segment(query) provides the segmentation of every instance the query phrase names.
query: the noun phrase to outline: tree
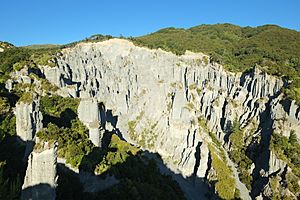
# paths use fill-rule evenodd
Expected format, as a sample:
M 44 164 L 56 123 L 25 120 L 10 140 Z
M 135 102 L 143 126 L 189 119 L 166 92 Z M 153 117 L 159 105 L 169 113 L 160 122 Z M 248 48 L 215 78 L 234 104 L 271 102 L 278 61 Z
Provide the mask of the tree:
M 293 129 L 290 133 L 289 140 L 289 142 L 292 146 L 297 143 L 297 136 L 294 130 Z

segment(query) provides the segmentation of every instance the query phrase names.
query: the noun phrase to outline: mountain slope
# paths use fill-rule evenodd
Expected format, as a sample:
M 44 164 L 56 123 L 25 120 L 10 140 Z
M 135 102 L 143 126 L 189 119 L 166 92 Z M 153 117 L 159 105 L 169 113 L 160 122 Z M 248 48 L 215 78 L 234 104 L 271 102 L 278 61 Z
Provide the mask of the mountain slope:
M 244 191 L 246 187 L 235 183 L 242 181 L 247 187 L 252 197 L 281 195 L 294 198 L 300 192 L 291 188 L 298 186 L 294 183 L 288 187 L 279 184 L 275 189 L 268 185 L 269 179 L 276 183 L 288 181 L 290 176 L 297 180 L 299 164 L 284 152 L 281 156 L 280 141 L 295 133 L 299 139 L 299 108 L 295 103 L 285 99 L 281 92 L 285 82 L 279 78 L 269 75 L 262 71 L 257 67 L 250 71 L 243 73 L 232 73 L 225 70 L 221 65 L 211 62 L 207 55 L 188 52 L 181 56 L 160 50 L 150 50 L 146 48 L 140 48 L 125 40 L 114 39 L 98 43 L 82 43 L 62 51 L 61 57 L 57 58 L 57 66 L 53 68 L 43 67 L 46 79 L 60 88 L 62 94 L 87 98 L 94 98 L 101 102 L 109 109 L 118 120 L 108 127 L 120 131 L 125 139 L 143 148 L 160 154 L 168 168 L 187 177 L 185 181 L 178 182 L 182 185 L 186 185 L 186 181 L 196 179 L 197 184 L 189 186 L 185 192 L 189 198 L 196 199 L 193 195 L 189 196 L 189 190 L 200 191 L 204 190 L 208 194 L 212 194 L 210 188 L 197 179 L 206 180 L 220 198 L 231 199 L 239 193 L 243 199 L 250 199 L 249 194 Z M 236 164 L 239 176 L 233 176 L 227 156 Z M 277 138 L 279 133 L 279 141 L 269 145 L 273 138 Z M 290 169 L 287 176 L 285 168 Z M 292 190 L 296 193 L 289 194 Z M 90 116 L 85 112 L 86 117 Z M 271 179 L 276 175 L 276 179 Z M 288 191 L 282 193 L 278 191 Z
M 287 77 L 292 83 L 289 88 L 285 91 L 289 98 L 297 100 L 300 104 L 300 83 L 299 79 L 300 75 L 300 32 L 283 28 L 273 25 L 266 25 L 254 28 L 250 27 L 241 27 L 230 24 L 217 24 L 215 25 L 202 25 L 186 29 L 165 28 L 151 34 L 131 39 L 135 44 L 149 47 L 150 48 L 159 48 L 179 54 L 183 54 L 186 50 L 190 50 L 194 52 L 202 52 L 211 56 L 212 60 L 224 65 L 226 69 L 236 72 L 243 72 L 257 65 L 261 67 L 262 70 L 274 75 L 279 76 Z
M 264 65 L 271 62 L 272 66 L 267 67 L 282 66 L 288 67 L 290 66 L 294 67 L 300 64 L 299 58 L 300 56 L 300 33 L 296 31 L 291 30 L 272 25 L 261 26 L 256 28 L 246 27 L 241 27 L 230 24 L 217 24 L 215 25 L 202 25 L 186 29 L 181 29 L 169 28 L 163 29 L 145 36 L 134 38 L 137 44 L 142 44 L 154 48 L 160 48 L 171 51 L 178 54 L 182 54 L 187 50 L 195 52 L 201 52 L 212 55 L 213 59 L 217 60 L 232 70 L 239 71 L 243 71 L 252 67 L 256 64 Z
M 256 28 L 243 28 L 228 24 L 215 25 L 204 25 L 185 30 L 168 28 L 146 36 L 131 39 L 133 43 L 125 39 L 113 39 L 109 36 L 96 35 L 79 42 L 55 48 L 43 49 L 12 48 L 0 53 L 1 80 L 0 149 L 12 148 L 9 152 L 4 149 L 0 155 L 0 173 L 1 191 L 8 190 L 4 195 L 33 195 L 37 200 L 42 187 L 56 192 L 48 198 L 67 199 L 124 199 L 167 198 L 208 199 L 213 198 L 230 199 L 237 198 L 298 199 L 300 194 L 299 169 L 300 108 L 294 98 L 286 98 L 290 91 L 297 91 L 298 69 L 298 32 L 269 25 Z M 211 53 L 212 57 L 202 53 L 184 52 L 189 49 Z M 141 46 L 161 47 L 169 51 L 146 48 Z M 290 70 L 281 74 L 280 65 Z M 42 169 L 35 173 L 30 173 L 34 169 Z M 170 51 L 177 51 L 177 56 Z M 266 66 L 269 62 L 275 65 Z M 28 159 L 29 165 L 23 161 Z

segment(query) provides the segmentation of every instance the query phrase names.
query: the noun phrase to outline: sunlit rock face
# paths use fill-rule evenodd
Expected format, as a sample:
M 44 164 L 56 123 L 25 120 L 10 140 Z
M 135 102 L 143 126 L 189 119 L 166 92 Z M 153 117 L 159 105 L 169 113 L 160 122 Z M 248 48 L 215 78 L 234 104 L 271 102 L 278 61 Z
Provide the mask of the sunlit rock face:
M 57 160 L 57 143 L 51 144 L 47 142 L 37 145 L 36 144 L 34 151 L 29 155 L 28 160 L 28 164 L 24 181 L 22 188 L 22 199 L 26 200 L 30 199 L 33 200 L 41 200 L 39 199 L 48 200 L 56 200 L 56 194 L 55 190 L 57 185 L 57 172 L 56 168 Z
M 15 113 L 16 117 L 16 131 L 18 136 L 24 141 L 33 141 L 36 133 L 40 130 L 41 130 L 43 126 L 42 121 L 43 117 L 40 111 L 40 99 L 36 96 L 34 95 L 32 100 L 25 102 L 21 101 L 16 104 L 16 109 Z
M 112 130 L 118 130 L 126 140 L 139 145 L 143 148 L 160 154 L 168 167 L 173 171 L 181 174 L 185 177 L 193 176 L 205 179 L 210 168 L 210 154 L 208 146 L 212 139 L 207 132 L 212 132 L 228 150 L 230 146 L 228 139 L 229 130 L 234 120 L 238 121 L 244 130 L 244 134 L 251 139 L 247 146 L 259 145 L 261 151 L 253 162 L 252 173 L 268 177 L 274 169 L 284 167 L 285 163 L 275 164 L 277 157 L 270 153 L 268 145 L 271 133 L 276 132 L 288 136 L 293 129 L 300 138 L 300 108 L 293 102 L 284 102 L 280 91 L 284 84 L 282 80 L 264 73 L 257 68 L 250 72 L 244 73 L 231 73 L 223 69 L 221 65 L 211 63 L 206 55 L 199 53 L 186 52 L 186 55 L 179 56 L 160 50 L 152 50 L 136 46 L 126 40 L 112 39 L 98 43 L 82 43 L 70 48 L 64 49 L 61 55 L 57 60 L 57 66 L 53 68 L 43 67 L 43 72 L 48 80 L 59 87 L 61 92 L 67 93 L 71 96 L 83 99 L 79 106 L 79 118 L 89 127 L 91 140 L 97 143 L 98 122 L 95 126 L 95 120 L 99 119 L 99 109 L 91 98 L 103 103 L 107 109 L 111 110 L 112 116 L 117 116 L 110 124 Z M 250 196 L 242 192 L 241 196 L 246 200 Z M 262 191 L 254 191 L 256 197 Z M 206 120 L 205 127 L 200 121 Z M 110 119 L 105 119 L 108 123 Z
M 101 139 L 103 135 L 101 130 L 100 132 L 100 111 L 98 103 L 96 99 L 88 98 L 84 99 L 81 99 L 81 100 L 78 107 L 78 118 L 88 127 L 89 131 L 89 138 L 92 142 L 97 147 L 101 146 Z

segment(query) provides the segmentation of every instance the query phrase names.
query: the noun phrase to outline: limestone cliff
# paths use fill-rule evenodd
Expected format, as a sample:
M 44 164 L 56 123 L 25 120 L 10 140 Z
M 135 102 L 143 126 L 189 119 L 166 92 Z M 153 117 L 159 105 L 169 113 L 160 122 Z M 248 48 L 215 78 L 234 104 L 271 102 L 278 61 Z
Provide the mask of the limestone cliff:
M 44 143 L 42 141 L 40 144 L 35 134 L 43 128 L 43 124 L 42 122 L 43 118 L 42 114 L 40 110 L 40 97 L 34 93 L 28 92 L 23 94 L 23 95 L 19 101 L 16 105 L 15 116 L 16 114 L 16 128 L 17 134 L 22 140 L 26 142 L 26 148 L 24 158 L 24 160 L 28 160 L 27 168 L 23 186 L 22 187 L 22 199 L 26 200 L 30 199 L 34 200 L 43 199 L 55 199 L 55 192 L 57 175 L 56 174 L 57 144 Z
M 81 43 L 72 48 L 64 49 L 58 58 L 56 67 L 49 67 L 45 66 L 41 69 L 48 80 L 60 88 L 59 92 L 75 97 L 96 99 L 112 111 L 113 115 L 118 117 L 113 127 L 120 131 L 125 139 L 140 146 L 145 149 L 160 153 L 168 167 L 173 171 L 181 173 L 185 177 L 195 177 L 206 179 L 208 174 L 212 174 L 210 162 L 212 158 L 209 144 L 215 135 L 222 144 L 221 148 L 229 152 L 232 148 L 232 141 L 230 140 L 231 128 L 234 121 L 238 121 L 243 131 L 243 140 L 245 148 L 250 149 L 252 166 L 249 172 L 253 179 L 251 194 L 253 198 L 263 193 L 261 185 L 266 186 L 265 179 L 269 180 L 271 174 L 286 165 L 282 162 L 271 152 L 269 145 L 272 133 L 276 132 L 288 136 L 293 130 L 300 139 L 300 109 L 293 101 L 285 100 L 281 94 L 281 90 L 285 83 L 279 78 L 271 76 L 261 71 L 257 67 L 252 71 L 244 73 L 231 73 L 223 69 L 221 65 L 210 62 L 208 56 L 189 52 L 181 56 L 160 50 L 152 50 L 135 46 L 129 41 L 117 39 L 113 39 L 99 43 Z M 89 107 L 87 101 L 83 101 L 79 107 L 79 118 L 92 128 L 94 123 L 98 118 L 96 102 Z M 242 183 L 235 186 L 240 190 L 242 199 L 250 199 L 249 192 Z M 237 183 L 241 183 L 238 176 L 234 176 Z M 238 167 L 232 163 L 231 167 Z
M 55 200 L 56 196 L 55 190 L 57 183 L 57 174 L 56 169 L 57 157 L 56 153 L 57 153 L 57 143 L 51 144 L 46 142 L 41 144 L 36 145 L 34 151 L 29 155 L 28 162 L 28 166 L 26 172 L 26 174 L 22 188 L 22 199 L 26 199 L 38 200 L 42 199 L 47 200 Z
M 42 128 L 42 115 L 40 111 L 40 107 L 39 98 L 34 94 L 27 95 L 29 95 L 26 100 L 22 100 L 22 98 L 16 105 L 16 109 L 15 113 L 16 117 L 16 128 L 17 134 L 22 140 L 27 141 L 34 141 L 35 134 Z

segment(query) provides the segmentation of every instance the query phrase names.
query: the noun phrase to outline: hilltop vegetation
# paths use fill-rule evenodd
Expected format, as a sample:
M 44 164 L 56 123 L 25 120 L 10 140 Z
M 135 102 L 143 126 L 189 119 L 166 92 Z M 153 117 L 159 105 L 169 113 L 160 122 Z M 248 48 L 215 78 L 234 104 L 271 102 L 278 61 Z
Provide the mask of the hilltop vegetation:
M 114 37 L 110 35 L 94 34 L 96 35 L 93 35 L 89 37 L 79 41 L 77 41 L 70 43 L 60 46 L 61 48 L 65 48 L 72 47 L 79 43 L 84 42 L 100 42 L 111 39 Z
M 58 47 L 53 48 L 39 49 L 30 49 L 22 47 L 13 47 L 15 48 L 10 48 L 5 50 L 5 51 L 0 53 L 0 76 L 1 74 L 0 82 L 2 83 L 6 81 L 9 76 L 10 73 L 14 70 L 19 70 L 23 68 L 24 66 L 28 66 L 30 68 L 34 68 L 38 65 L 45 65 L 54 66 L 55 58 L 54 60 L 55 54 L 59 49 Z
M 36 50 L 39 49 L 49 49 L 54 48 L 58 48 L 62 45 L 50 44 L 34 44 L 36 45 L 32 45 L 24 46 L 24 48 Z
M 213 60 L 225 65 L 229 70 L 236 71 L 244 71 L 258 64 L 260 65 L 273 74 L 281 75 L 285 75 L 284 70 L 281 70 L 281 67 L 288 67 L 294 71 L 300 64 L 300 33 L 296 31 L 291 30 L 272 25 L 261 26 L 256 28 L 246 27 L 241 27 L 229 24 L 218 24 L 214 25 L 202 25 L 186 29 L 165 28 L 151 34 L 131 39 L 137 44 L 145 45 L 151 48 L 159 48 L 179 54 L 184 54 L 187 49 L 194 52 L 202 52 L 211 55 Z M 275 66 L 276 70 L 272 70 Z
M 15 46 L 10 43 L 1 41 L 0 42 L 0 48 L 3 50 L 7 49 L 12 48 Z
M 215 25 L 201 25 L 187 29 L 165 28 L 151 34 L 131 39 L 135 44 L 152 48 L 160 48 L 164 50 L 173 52 L 179 55 L 184 54 L 186 50 L 205 53 L 211 56 L 211 61 L 220 63 L 227 69 L 234 72 L 243 72 L 248 70 L 257 65 L 263 70 L 268 73 L 274 75 L 287 78 L 291 83 L 285 92 L 290 99 L 294 99 L 300 104 L 300 33 L 296 31 L 283 28 L 273 25 L 266 25 L 255 28 L 249 27 L 241 27 L 230 24 L 217 24 Z

